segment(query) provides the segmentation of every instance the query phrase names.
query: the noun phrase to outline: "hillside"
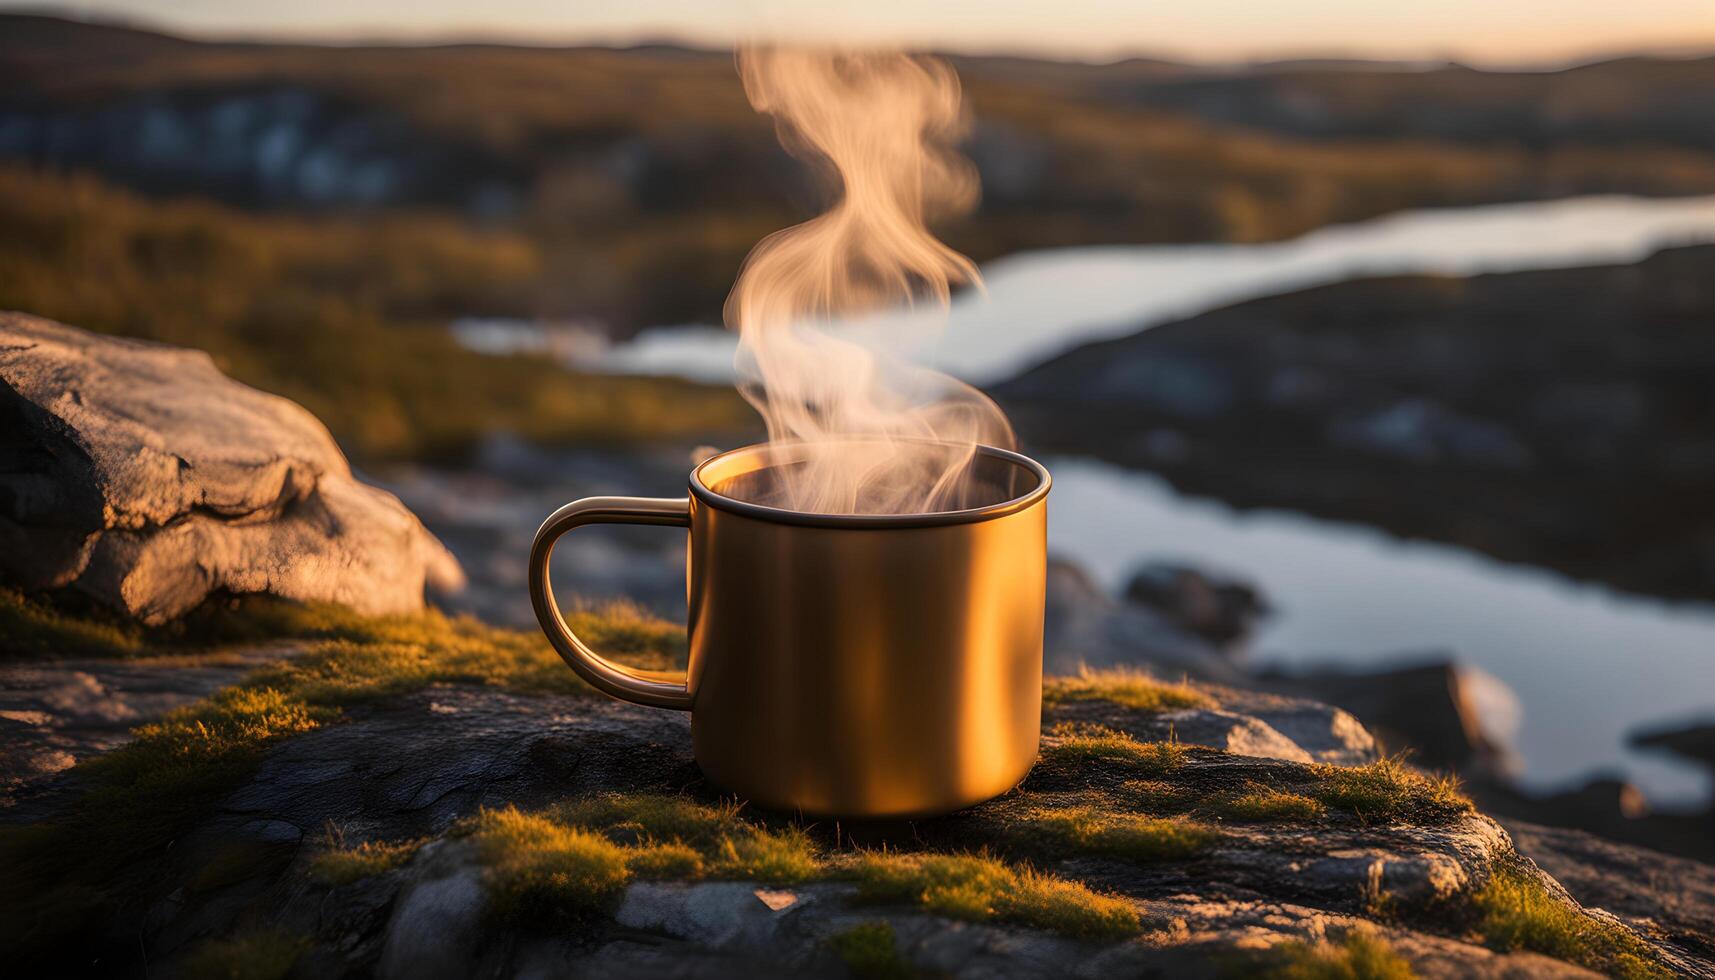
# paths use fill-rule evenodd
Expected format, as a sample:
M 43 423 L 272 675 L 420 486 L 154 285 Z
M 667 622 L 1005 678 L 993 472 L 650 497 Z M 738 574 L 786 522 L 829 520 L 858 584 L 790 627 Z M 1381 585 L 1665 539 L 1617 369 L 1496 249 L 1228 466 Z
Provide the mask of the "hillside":
M 728 54 L 667 48 L 371 47 L 209 43 L 43 17 L 0 16 L 0 159 L 89 171 L 152 195 L 207 195 L 244 208 L 318 211 L 428 209 L 523 235 L 540 254 L 540 268 L 515 301 L 535 315 L 593 317 L 621 333 L 649 324 L 713 320 L 742 256 L 760 236 L 814 212 L 820 195 L 745 101 Z M 1154 61 L 1091 66 L 992 57 L 958 60 L 976 125 L 965 147 L 983 175 L 984 203 L 976 213 L 939 229 L 952 243 L 981 260 L 1030 248 L 1092 243 L 1276 239 L 1400 209 L 1609 192 L 1667 195 L 1715 191 L 1715 153 L 1706 114 L 1658 119 L 1632 104 L 1697 105 L 1711 92 L 1709 64 L 1626 62 L 1531 77 L 1463 70 L 1406 74 L 1393 67 L 1327 72 L 1257 68 L 1231 77 Z M 1453 103 L 1477 105 L 1494 118 L 1623 119 L 1621 124 L 1538 127 L 1516 141 L 1482 138 L 1483 122 L 1449 133 L 1419 119 L 1466 119 Z M 1316 107 L 1317 128 L 1276 119 L 1281 104 Z

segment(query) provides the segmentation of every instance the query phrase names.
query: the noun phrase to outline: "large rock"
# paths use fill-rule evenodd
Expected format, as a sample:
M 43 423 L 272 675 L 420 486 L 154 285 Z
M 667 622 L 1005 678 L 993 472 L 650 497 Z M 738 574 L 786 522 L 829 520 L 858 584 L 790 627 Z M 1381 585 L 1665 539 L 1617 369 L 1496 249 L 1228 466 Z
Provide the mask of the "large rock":
M 1518 866 L 1507 832 L 1477 813 L 1432 823 L 1354 820 L 1223 824 L 1218 845 L 1190 860 L 1135 863 L 1069 846 L 1036 854 L 1041 868 L 1121 896 L 1146 917 L 1146 933 L 1132 941 L 1091 944 L 1009 924 L 959 922 L 900 906 L 857 902 L 847 882 L 637 881 L 609 911 L 551 930 L 508 925 L 487 915 L 480 857 L 458 827 L 480 809 L 516 805 L 530 810 L 599 791 L 687 793 L 713 801 L 691 758 L 688 717 L 589 697 L 511 693 L 491 687 L 435 687 L 350 709 L 345 721 L 276 742 L 247 780 L 176 838 L 151 893 L 146 932 L 122 937 L 168 970 L 209 940 L 261 922 L 310 940 L 295 975 L 687 977 L 849 976 L 829 942 L 859 925 L 888 922 L 904 963 L 928 974 L 967 977 L 1218 976 L 1231 964 L 1283 940 L 1336 939 L 1352 928 L 1376 929 L 1424 976 L 1591 976 L 1570 964 L 1526 953 L 1492 951 L 1475 944 L 1457 916 L 1444 916 L 1500 866 Z M 1076 804 L 1107 777 L 1085 765 L 1046 761 L 1013 793 L 957 815 L 899 825 L 816 823 L 805 828 L 827 847 L 871 846 L 961 852 L 978 847 L 1025 809 Z M 1701 905 L 1668 912 L 1640 887 L 1589 893 L 1636 929 L 1675 967 L 1699 976 L 1711 969 L 1697 932 L 1706 917 Z M 346 840 L 432 840 L 404 866 L 368 879 L 330 886 L 305 874 L 333 825 Z M 1168 778 L 1187 792 L 1208 793 L 1307 778 L 1303 762 L 1194 750 Z M 1605 874 L 1637 853 L 1615 846 L 1595 857 L 1561 847 L 1554 858 L 1575 879 Z M 211 881 L 207 870 L 237 843 L 269 855 L 251 875 Z M 1131 712 L 1131 729 L 1149 723 L 1148 714 L 1108 704 L 1104 721 Z M 1575 915 L 1578 907 L 1544 876 L 1547 893 Z
M 213 593 L 269 593 L 291 599 L 335 601 L 373 615 L 421 609 L 425 585 L 455 590 L 464 580 L 456 561 L 394 496 L 359 482 L 327 429 L 303 407 L 224 377 L 206 353 L 102 336 L 33 316 L 0 313 L 0 578 L 24 589 L 75 588 L 148 623 L 180 616 Z

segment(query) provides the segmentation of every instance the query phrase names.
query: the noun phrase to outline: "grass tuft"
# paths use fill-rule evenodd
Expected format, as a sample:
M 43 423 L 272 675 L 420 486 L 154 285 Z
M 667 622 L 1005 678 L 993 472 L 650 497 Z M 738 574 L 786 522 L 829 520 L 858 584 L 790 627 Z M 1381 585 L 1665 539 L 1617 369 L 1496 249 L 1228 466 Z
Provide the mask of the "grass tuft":
M 815 847 L 807 834 L 797 828 L 772 831 L 759 828 L 749 835 L 726 838 L 722 843 L 718 859 L 710 870 L 711 874 L 775 883 L 787 884 L 807 881 L 819 874 L 820 866 Z
M 1043 756 L 1053 761 L 1074 766 L 1092 763 L 1116 764 L 1133 775 L 1149 777 L 1162 775 L 1182 764 L 1186 751 L 1185 747 L 1176 742 L 1141 742 L 1129 734 L 1101 726 L 1090 725 L 1084 726 L 1061 725 L 1049 732 L 1057 741 L 1043 749 Z
M 702 877 L 705 872 L 705 862 L 703 856 L 697 849 L 683 843 L 668 842 L 626 847 L 626 867 L 635 877 L 653 880 L 692 880 Z
M 1204 803 L 1202 811 L 1225 820 L 1244 823 L 1277 822 L 1301 822 L 1310 821 L 1322 816 L 1325 810 L 1324 804 L 1313 798 L 1297 793 L 1287 792 L 1260 785 L 1254 785 L 1238 793 L 1216 797 Z
M 580 828 L 568 827 L 540 815 L 525 814 L 511 808 L 480 812 L 472 835 L 486 868 L 485 879 L 493 914 L 504 920 L 551 922 L 605 910 L 617 901 L 628 878 L 626 851 L 603 836 Z
M 1521 949 L 1540 953 L 1629 980 L 1652 980 L 1674 975 L 1659 964 L 1650 948 L 1626 929 L 1591 917 L 1551 893 L 1540 881 L 1515 868 L 1500 868 L 1470 898 L 1478 916 L 1478 930 L 1490 946 L 1505 951 Z
M 663 847 L 684 849 L 674 861 L 685 870 L 692 866 L 684 857 L 685 850 L 697 856 L 696 874 L 712 877 L 736 878 L 783 884 L 803 882 L 817 876 L 823 868 L 814 843 L 800 828 L 770 829 L 743 819 L 736 804 L 707 805 L 676 795 L 646 794 L 603 794 L 554 809 L 554 818 L 567 824 L 600 831 L 610 839 L 637 846 L 639 851 Z M 646 860 L 657 863 L 670 860 L 664 855 Z
M 1132 936 L 1142 928 L 1136 909 L 1124 899 L 1094 892 L 1083 885 L 1023 868 L 1016 868 L 987 855 L 903 854 L 865 853 L 852 866 L 851 873 L 857 880 L 860 901 L 908 903 L 930 913 L 971 921 L 1006 921 L 1086 939 L 1114 939 Z
M 609 907 L 626 883 L 634 878 L 676 880 L 728 878 L 780 884 L 796 883 L 823 877 L 828 872 L 808 834 L 797 828 L 771 829 L 743 820 L 734 804 L 706 805 L 685 798 L 658 794 L 607 794 L 533 813 L 510 809 L 482 812 L 468 829 L 486 869 L 485 879 L 497 915 L 507 919 L 539 921 L 566 920 Z
M 1072 806 L 1057 808 L 1040 808 L 1029 811 L 1016 826 L 1015 834 L 1038 840 L 1057 850 L 1109 855 L 1130 861 L 1147 862 L 1188 859 L 1206 851 L 1221 836 L 1214 828 L 1183 817 L 1153 817 L 1097 806 Z
M 1217 705 L 1213 698 L 1186 685 L 1159 681 L 1146 672 L 1135 668 L 1122 666 L 1102 669 L 1081 668 L 1076 676 L 1050 678 L 1045 684 L 1044 696 L 1048 701 L 1105 700 L 1136 710 L 1154 712 L 1198 708 L 1212 708 Z
M 909 980 L 916 974 L 899 953 L 895 934 L 891 924 L 885 921 L 874 921 L 861 924 L 829 938 L 827 942 L 855 977 L 861 980 Z
M 1367 927 L 1348 929 L 1339 943 L 1290 941 L 1275 946 L 1267 963 L 1251 973 L 1275 980 L 1413 980 L 1418 975 L 1409 962 L 1383 938 Z
M 383 874 L 407 863 L 417 852 L 424 842 L 420 840 L 399 842 L 365 842 L 355 847 L 338 847 L 318 853 L 313 860 L 309 870 L 312 877 L 325 884 L 336 886 Z
M 637 840 L 655 839 L 674 840 L 702 848 L 713 847 L 725 838 L 741 832 L 749 832 L 750 827 L 740 816 L 736 804 L 724 803 L 713 805 L 700 803 L 682 796 L 648 793 L 631 794 L 605 793 L 560 806 L 554 810 L 554 817 L 569 824 L 604 830 L 611 836 L 630 834 Z
M 1315 767 L 1318 783 L 1314 790 L 1316 799 L 1328 807 L 1348 812 L 1365 821 L 1387 822 L 1406 821 L 1418 824 L 1442 822 L 1474 811 L 1473 803 L 1461 794 L 1457 780 L 1450 776 L 1427 776 L 1411 768 L 1400 757 L 1389 757 L 1364 766 L 1350 767 L 1323 765 Z
M 205 941 L 191 951 L 183 963 L 181 975 L 190 980 L 281 980 L 289 974 L 301 955 L 309 946 L 308 939 L 274 928 L 260 928 L 237 933 L 232 936 Z

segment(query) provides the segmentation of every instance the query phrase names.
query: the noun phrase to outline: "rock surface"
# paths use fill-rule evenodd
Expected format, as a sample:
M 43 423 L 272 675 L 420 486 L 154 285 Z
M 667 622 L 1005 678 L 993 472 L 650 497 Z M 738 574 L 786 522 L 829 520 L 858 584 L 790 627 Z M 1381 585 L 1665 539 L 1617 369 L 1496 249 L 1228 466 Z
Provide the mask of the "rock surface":
M 85 758 L 103 753 L 127 741 L 133 728 L 235 682 L 258 665 L 295 652 L 293 644 L 277 645 L 191 656 L 166 656 L 130 661 L 107 658 L 75 659 L 0 664 L 0 811 L 24 804 L 24 814 L 38 813 L 42 800 L 23 801 L 45 787 L 53 776 Z
M 1604 908 L 1631 921 L 1641 923 L 1707 960 L 1715 957 L 1715 865 L 1611 841 L 1580 830 L 1540 826 L 1506 819 L 1503 823 L 1519 849 L 1560 882 L 1582 904 Z
M 287 739 L 270 749 L 255 774 L 173 844 L 141 940 L 152 964 L 171 972 L 205 941 L 259 922 L 313 939 L 294 975 L 666 977 L 850 976 L 829 941 L 859 924 L 889 923 L 901 959 L 914 970 L 960 977 L 1218 976 L 1240 957 L 1288 940 L 1338 939 L 1354 928 L 1375 929 L 1424 976 L 1590 977 L 1579 967 L 1534 954 L 1485 949 L 1460 929 L 1433 929 L 1436 912 L 1487 880 L 1501 862 L 1517 861 L 1507 832 L 1476 813 L 1433 825 L 1348 821 L 1335 825 L 1225 824 L 1217 846 L 1189 860 L 1139 864 L 1070 849 L 1040 855 L 1041 868 L 1124 897 L 1145 917 L 1145 934 L 1126 942 L 1089 943 L 1015 926 L 955 921 L 901 907 L 853 903 L 853 885 L 836 880 L 793 885 L 724 881 L 635 881 L 611 911 L 563 928 L 542 930 L 497 924 L 489 916 L 483 867 L 472 842 L 447 831 L 482 807 L 534 808 L 595 792 L 667 792 L 714 800 L 690 754 L 688 717 L 590 697 L 520 695 L 492 688 L 438 687 L 350 710 L 348 720 Z M 1086 780 L 1105 778 L 1076 767 L 1043 764 L 1011 794 L 958 815 L 898 825 L 809 825 L 812 835 L 898 849 L 966 850 L 1018 810 L 1078 797 Z M 307 868 L 334 833 L 345 842 L 430 839 L 405 866 L 336 886 L 313 880 Z M 1303 778 L 1303 762 L 1192 750 L 1173 781 L 1187 787 L 1243 787 L 1262 780 Z M 1693 932 L 1704 912 L 1693 908 L 1665 930 L 1648 931 L 1663 913 L 1610 890 L 1589 899 L 1644 927 L 1680 970 L 1715 975 Z M 1105 720 L 1143 731 L 1156 721 L 1110 702 L 1051 706 L 1046 722 Z M 248 848 L 253 873 L 210 885 L 208 870 L 236 847 Z M 1290 729 L 1312 714 L 1303 703 L 1254 695 Z M 1551 852 L 1576 875 L 1601 873 L 1563 846 Z M 1300 761 L 1335 751 L 1295 744 L 1268 726 Z M 1234 702 L 1222 711 L 1266 725 Z
M 0 468 L 0 573 L 8 583 L 30 590 L 72 587 L 145 622 L 158 623 L 188 612 L 212 593 L 269 593 L 291 599 L 333 601 L 376 614 L 421 609 L 424 587 L 457 588 L 464 579 L 455 560 L 392 495 L 358 482 L 330 434 L 309 412 L 291 402 L 225 378 L 205 353 L 97 335 L 40 318 L 0 313 L 0 422 L 8 465 Z

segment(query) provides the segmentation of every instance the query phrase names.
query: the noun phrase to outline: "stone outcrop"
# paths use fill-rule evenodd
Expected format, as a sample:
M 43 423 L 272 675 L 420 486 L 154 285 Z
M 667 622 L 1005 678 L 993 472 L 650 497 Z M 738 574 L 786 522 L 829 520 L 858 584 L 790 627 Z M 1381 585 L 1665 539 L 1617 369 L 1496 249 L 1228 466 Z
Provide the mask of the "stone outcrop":
M 1356 928 L 1381 937 L 1422 976 L 1592 977 L 1573 964 L 1532 953 L 1485 948 L 1451 912 L 1504 867 L 1531 876 L 1553 900 L 1577 911 L 1574 899 L 1517 853 L 1505 829 L 1476 812 L 1423 822 L 1395 819 L 1224 823 L 1213 846 L 1191 857 L 1141 863 L 1069 845 L 1031 852 L 1041 869 L 1121 897 L 1139 911 L 1145 932 L 1130 940 L 1092 942 L 1004 923 L 959 921 L 901 906 L 856 901 L 856 886 L 838 877 L 794 885 L 742 880 L 637 880 L 610 907 L 551 930 L 496 920 L 480 848 L 458 828 L 477 811 L 515 805 L 527 811 L 598 793 L 687 793 L 695 800 L 719 799 L 694 766 L 687 716 L 588 697 L 515 694 L 489 687 L 434 687 L 351 710 L 348 719 L 276 743 L 249 779 L 175 841 L 143 915 L 142 942 L 154 966 L 171 971 L 211 940 L 263 924 L 302 939 L 294 976 L 456 977 L 482 974 L 604 977 L 853 976 L 832 941 L 855 927 L 888 923 L 900 961 L 912 970 L 957 977 L 1218 976 L 1283 942 L 1338 941 Z M 1075 804 L 1110 778 L 1088 765 L 1052 761 L 1058 736 L 1046 737 L 1044 762 L 1011 794 L 959 814 L 901 825 L 805 825 L 824 848 L 956 852 L 987 846 L 1022 812 Z M 1340 738 L 1251 754 L 1192 750 L 1167 778 L 1181 793 L 1210 793 L 1318 778 L 1302 759 L 1328 756 L 1338 741 L 1356 762 L 1375 755 L 1348 729 Z M 1694 931 L 1708 914 L 1702 906 L 1666 913 L 1644 888 L 1616 893 L 1613 913 L 1577 912 L 1635 928 L 1667 963 L 1690 975 L 1715 975 Z M 320 881 L 309 870 L 337 833 L 342 842 L 427 840 L 403 865 L 343 884 Z M 1049 707 L 1046 722 L 1107 723 L 1124 730 L 1148 731 L 1159 719 L 1109 702 L 1083 701 Z M 1241 695 L 1220 711 L 1266 726 L 1247 709 L 1273 710 L 1284 728 L 1314 731 L 1305 702 Z M 1582 885 L 1629 851 L 1612 844 L 1588 866 L 1574 847 L 1542 845 Z M 212 876 L 234 858 L 241 855 L 246 873 Z
M 335 601 L 375 614 L 421 609 L 425 585 L 454 590 L 464 579 L 456 561 L 394 496 L 359 482 L 328 431 L 303 407 L 228 379 L 205 353 L 108 337 L 23 314 L 0 314 L 0 575 L 6 583 L 29 590 L 74 588 L 149 624 L 174 619 L 216 593 L 268 593 L 292 599 Z

